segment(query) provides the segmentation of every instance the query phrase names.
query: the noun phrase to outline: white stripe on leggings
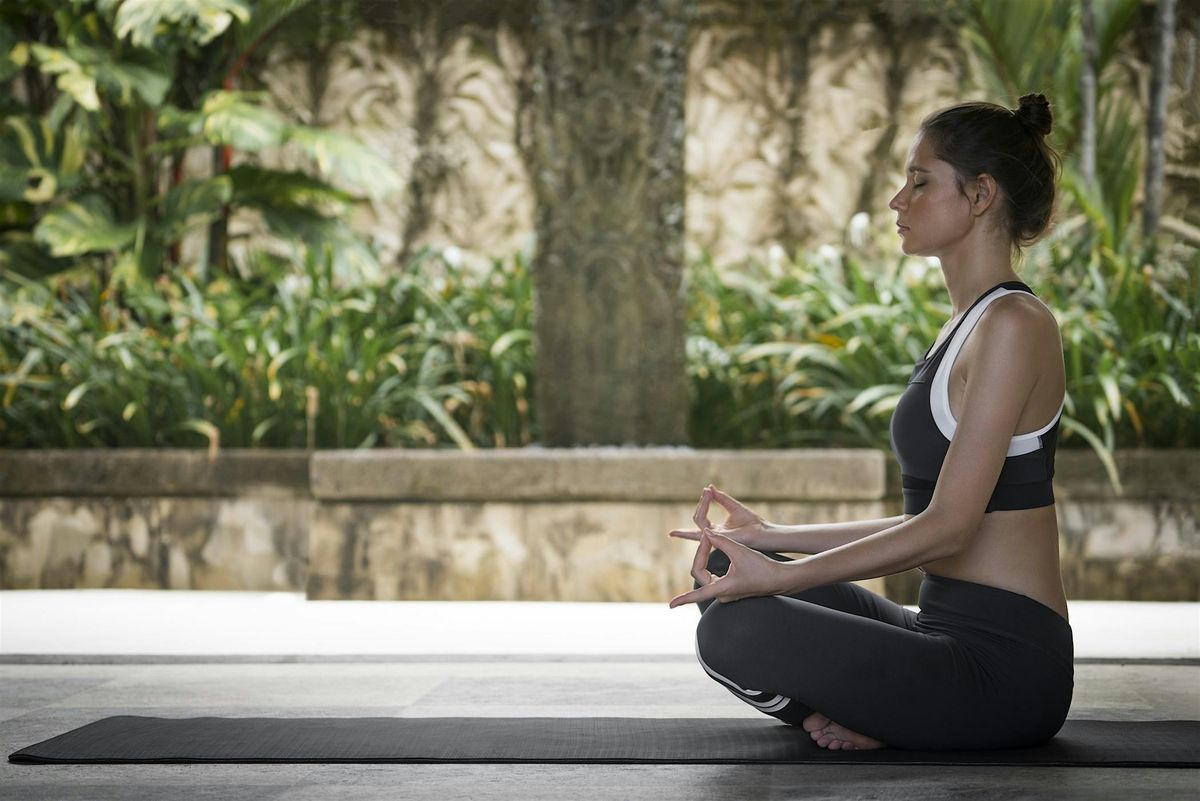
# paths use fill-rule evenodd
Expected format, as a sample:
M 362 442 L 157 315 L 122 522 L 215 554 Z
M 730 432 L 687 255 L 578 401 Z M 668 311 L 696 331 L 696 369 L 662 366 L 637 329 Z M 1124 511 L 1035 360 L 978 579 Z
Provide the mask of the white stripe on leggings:
M 746 696 L 750 694 L 763 694 L 762 691 L 742 688 L 732 681 L 713 670 L 703 659 L 701 655 L 697 638 L 695 642 L 695 647 L 697 658 L 703 668 L 710 676 L 724 684 L 742 700 L 758 708 L 764 712 L 770 712 L 777 711 L 785 707 L 791 699 L 781 695 L 776 695 L 772 699 L 764 701 L 756 701 Z

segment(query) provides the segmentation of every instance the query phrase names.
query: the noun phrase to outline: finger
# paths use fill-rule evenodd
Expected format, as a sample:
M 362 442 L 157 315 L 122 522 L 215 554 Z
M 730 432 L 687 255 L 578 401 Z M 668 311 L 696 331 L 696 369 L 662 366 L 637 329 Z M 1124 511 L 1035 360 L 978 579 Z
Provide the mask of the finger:
M 707 585 L 712 582 L 713 578 L 707 568 L 708 558 L 712 548 L 711 541 L 706 534 L 702 533 L 697 547 L 692 566 L 691 575 L 703 586 Z
M 693 516 L 693 520 L 699 528 L 703 529 L 708 524 L 707 515 L 708 504 L 710 497 L 709 491 L 707 488 L 703 491 Z
M 693 564 L 693 569 L 706 569 L 709 555 L 712 549 L 712 540 L 707 530 L 701 533 L 699 541 L 694 557 Z
M 698 541 L 701 535 L 701 530 L 693 530 L 675 529 L 668 532 L 668 536 L 676 537 L 696 541 Z
M 698 602 L 712 598 L 715 598 L 718 590 L 718 583 L 715 582 L 673 597 L 669 603 L 670 608 L 685 604 Z
M 732 511 L 734 507 L 740 506 L 740 504 L 727 494 L 715 487 L 711 487 L 711 496 L 722 506 L 728 511 Z
M 717 549 L 731 558 L 731 550 L 747 549 L 746 547 L 724 535 L 717 533 L 710 528 L 705 532 L 709 541 L 710 546 Z

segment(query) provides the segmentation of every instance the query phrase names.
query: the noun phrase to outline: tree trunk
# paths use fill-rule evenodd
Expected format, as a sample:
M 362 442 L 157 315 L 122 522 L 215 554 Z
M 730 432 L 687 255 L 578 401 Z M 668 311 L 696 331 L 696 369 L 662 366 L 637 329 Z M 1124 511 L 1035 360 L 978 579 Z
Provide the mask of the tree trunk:
M 1143 211 L 1143 241 L 1149 246 L 1157 229 L 1162 203 L 1164 160 L 1164 136 L 1174 39 L 1175 13 L 1175 0 L 1160 0 L 1155 15 L 1155 47 L 1151 73 L 1147 127 L 1148 152 L 1146 161 L 1145 196 Z
M 590 444 L 681 444 L 687 441 L 688 386 L 685 355 L 684 233 L 684 93 L 690 4 L 682 0 L 538 0 L 534 25 L 534 76 L 531 115 L 537 246 L 533 261 L 535 315 L 536 397 L 541 442 L 550 447 Z

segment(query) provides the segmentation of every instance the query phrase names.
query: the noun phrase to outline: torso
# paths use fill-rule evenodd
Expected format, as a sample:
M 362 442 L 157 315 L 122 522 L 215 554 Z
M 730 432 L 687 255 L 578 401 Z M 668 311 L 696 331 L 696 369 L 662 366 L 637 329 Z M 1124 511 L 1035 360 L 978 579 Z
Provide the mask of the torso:
M 986 513 L 978 530 L 961 552 L 952 556 L 928 562 L 920 567 L 928 573 L 988 585 L 1025 595 L 1056 611 L 1065 619 L 1069 619 L 1059 560 L 1059 542 L 1056 505 L 1030 509 L 1002 510 Z M 1026 302 L 1039 309 L 1053 323 L 1033 366 L 1039 377 L 1019 419 L 1016 434 L 1037 430 L 1053 418 L 1058 411 L 1065 389 L 1065 372 L 1062 343 L 1052 314 L 1036 298 L 1011 295 L 1009 302 Z M 959 420 L 966 381 L 973 359 L 975 337 L 968 337 L 952 366 L 949 379 L 949 403 L 955 418 Z M 948 326 L 939 336 L 938 345 L 949 332 Z

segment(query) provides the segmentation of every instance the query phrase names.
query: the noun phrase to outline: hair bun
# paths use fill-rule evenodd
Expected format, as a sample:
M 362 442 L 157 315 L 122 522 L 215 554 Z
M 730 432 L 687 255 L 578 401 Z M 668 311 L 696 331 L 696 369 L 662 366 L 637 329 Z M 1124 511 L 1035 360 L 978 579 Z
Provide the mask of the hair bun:
M 1019 107 L 1013 114 L 1030 130 L 1040 136 L 1045 136 L 1050 133 L 1052 126 L 1052 116 L 1050 110 L 1049 103 L 1043 94 L 1038 93 L 1022 95 L 1019 99 Z

